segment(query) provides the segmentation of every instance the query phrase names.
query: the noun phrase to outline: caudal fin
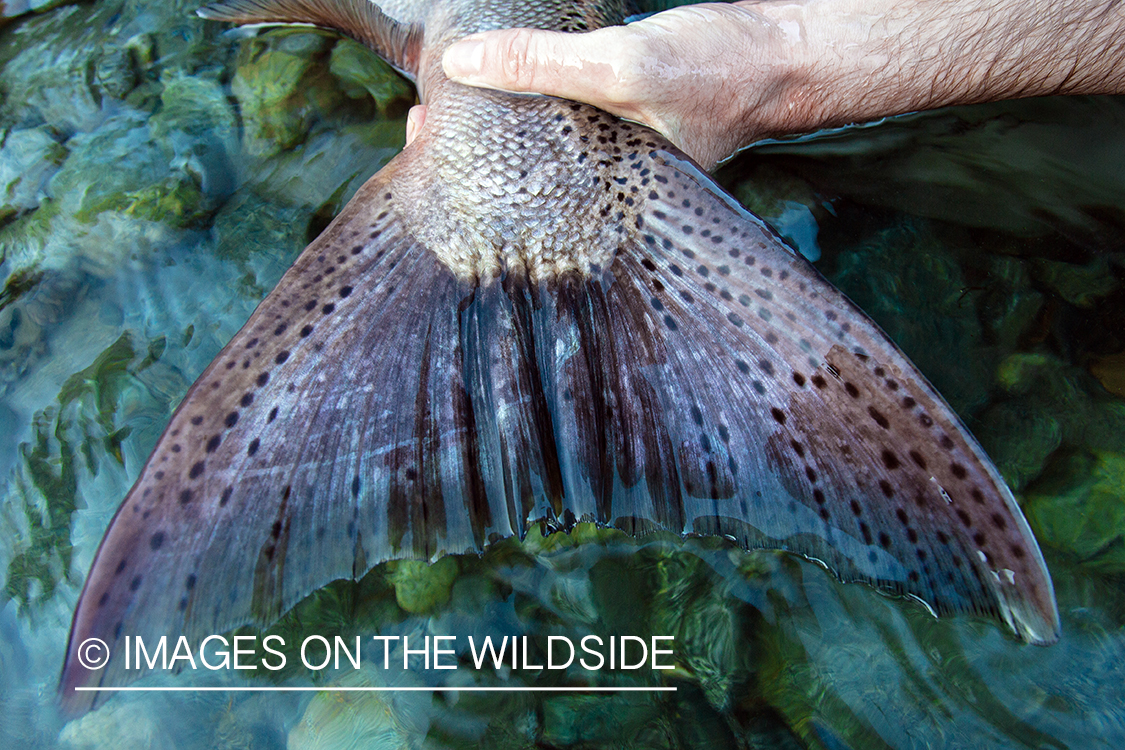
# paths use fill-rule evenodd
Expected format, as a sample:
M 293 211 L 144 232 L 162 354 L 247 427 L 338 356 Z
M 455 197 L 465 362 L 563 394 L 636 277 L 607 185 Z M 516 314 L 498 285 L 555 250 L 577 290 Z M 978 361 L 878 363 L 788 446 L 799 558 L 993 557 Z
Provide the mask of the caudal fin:
M 984 453 L 929 384 L 875 325 L 686 159 L 654 137 L 632 139 L 639 150 L 620 161 L 610 191 L 622 205 L 620 241 L 607 265 L 534 281 L 518 269 L 484 281 L 458 277 L 418 240 L 395 193 L 408 150 L 366 184 L 334 223 L 310 247 L 189 391 L 103 540 L 76 611 L 61 686 L 64 705 L 75 713 L 91 707 L 99 694 L 74 688 L 121 685 L 139 675 L 117 657 L 96 673 L 81 666 L 76 649 L 89 637 L 101 638 L 118 655 L 123 636 L 200 638 L 248 622 L 270 623 L 312 590 L 338 578 L 355 578 L 385 559 L 478 551 L 493 539 L 520 534 L 541 518 L 562 526 L 585 519 L 635 532 L 656 528 L 730 537 L 744 546 L 785 549 L 823 562 L 840 577 L 919 598 L 938 612 L 973 612 L 1001 618 L 1028 642 L 1050 643 L 1058 637 L 1058 618 L 1048 571 L 1020 511 Z

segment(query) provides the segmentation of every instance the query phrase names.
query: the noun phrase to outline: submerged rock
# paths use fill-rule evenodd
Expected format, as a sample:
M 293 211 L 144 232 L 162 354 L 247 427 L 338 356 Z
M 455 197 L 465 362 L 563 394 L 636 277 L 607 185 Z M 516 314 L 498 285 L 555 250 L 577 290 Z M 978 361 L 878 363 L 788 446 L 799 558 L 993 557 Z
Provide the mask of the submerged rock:
M 40 127 L 12 130 L 0 136 L 0 223 L 16 215 L 37 208 L 41 201 L 46 184 L 66 155 L 66 151 L 48 127 Z
M 1125 454 L 1096 451 L 1073 453 L 1061 456 L 1051 464 L 1044 476 L 1026 490 L 1025 511 L 1040 541 L 1073 554 L 1082 562 L 1107 573 L 1125 574 Z
M 995 352 L 985 347 L 984 334 L 975 303 L 981 291 L 969 283 L 956 256 L 923 221 L 903 221 L 865 239 L 852 252 L 842 253 L 838 260 L 836 272 L 829 277 L 862 309 L 886 330 L 959 414 L 970 414 L 987 402 L 989 384 L 995 361 Z
M 1090 370 L 1106 390 L 1120 397 L 1125 397 L 1125 352 L 1097 358 L 1091 361 Z
M 305 140 L 318 112 L 331 109 L 335 98 L 341 96 L 332 85 L 325 85 L 326 72 L 315 61 L 331 47 L 332 39 L 324 35 L 302 32 L 284 31 L 248 41 L 242 47 L 230 90 L 238 102 L 245 134 L 245 148 L 249 154 L 265 158 L 296 147 Z
M 457 577 L 459 570 L 455 556 L 445 556 L 433 563 L 417 560 L 399 560 L 388 564 L 389 573 L 388 578 L 394 586 L 397 602 L 402 609 L 413 614 L 422 614 L 434 612 L 449 601 L 453 584 Z
M 170 750 L 175 747 L 174 738 L 167 733 L 146 703 L 139 701 L 113 701 L 97 710 L 67 724 L 59 736 L 60 750 Z
M 1029 354 L 1010 355 L 997 367 L 997 383 L 1007 398 L 1000 398 L 979 414 L 974 432 L 1010 486 L 1017 492 L 1041 474 L 1053 454 L 1060 450 L 1125 452 L 1125 403 L 1102 392 L 1085 371 L 1050 354 Z
M 340 80 L 345 94 L 354 100 L 370 97 L 379 113 L 391 117 L 403 114 L 397 111 L 415 100 L 414 88 L 370 50 L 355 41 L 346 38 L 338 41 L 332 49 L 329 68 L 331 73 Z
M 297 725 L 289 732 L 287 750 L 414 750 L 422 747 L 429 723 L 428 712 L 430 693 L 354 692 L 332 692 L 331 687 L 385 686 L 375 670 L 365 669 L 348 673 L 326 686 L 326 691 L 316 693 Z

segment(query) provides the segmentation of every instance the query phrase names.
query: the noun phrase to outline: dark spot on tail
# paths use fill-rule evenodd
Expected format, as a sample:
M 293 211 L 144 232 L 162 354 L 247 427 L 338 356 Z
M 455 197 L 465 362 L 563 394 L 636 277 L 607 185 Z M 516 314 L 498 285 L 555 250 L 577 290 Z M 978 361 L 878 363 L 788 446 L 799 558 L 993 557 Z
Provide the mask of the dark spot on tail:
M 165 534 L 161 531 L 156 531 L 150 538 L 150 546 L 152 550 L 159 550 L 163 543 L 165 538 Z

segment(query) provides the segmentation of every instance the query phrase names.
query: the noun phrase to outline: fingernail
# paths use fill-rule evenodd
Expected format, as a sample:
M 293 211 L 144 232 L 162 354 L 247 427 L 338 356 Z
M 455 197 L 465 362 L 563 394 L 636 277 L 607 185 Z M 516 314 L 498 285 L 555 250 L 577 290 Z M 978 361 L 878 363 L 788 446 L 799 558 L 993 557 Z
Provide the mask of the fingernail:
M 452 78 L 468 78 L 478 75 L 483 68 L 484 46 L 483 42 L 478 39 L 467 38 L 452 45 L 448 48 L 443 57 L 443 67 L 446 75 Z

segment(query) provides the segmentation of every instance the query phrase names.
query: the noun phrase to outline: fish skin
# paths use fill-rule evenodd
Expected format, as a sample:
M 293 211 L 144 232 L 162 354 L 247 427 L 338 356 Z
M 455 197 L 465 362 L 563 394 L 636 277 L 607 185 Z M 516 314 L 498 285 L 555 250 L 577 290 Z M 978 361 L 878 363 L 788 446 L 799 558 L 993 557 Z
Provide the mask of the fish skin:
M 231 0 L 205 9 L 207 16 L 246 22 L 311 19 L 363 40 L 416 79 L 429 116 L 418 138 L 360 189 L 339 217 L 314 241 L 189 391 L 103 538 L 76 611 L 59 690 L 64 710 L 80 714 L 102 699 L 73 687 L 123 684 L 144 672 L 123 672 L 119 658 L 97 673 L 77 662 L 77 644 L 98 636 L 115 648 L 123 635 L 200 637 L 250 622 L 271 623 L 311 591 L 339 577 L 357 578 L 384 559 L 474 552 L 543 518 L 556 529 L 584 519 L 638 533 L 660 527 L 686 535 L 723 535 L 743 546 L 783 549 L 823 562 L 839 578 L 918 598 L 937 613 L 968 612 L 1001 619 L 1023 640 L 1047 644 L 1058 638 L 1058 616 L 1048 570 L 1015 500 L 978 444 L 927 381 L 878 327 L 682 153 L 655 132 L 578 103 L 471 89 L 445 80 L 438 62 L 445 45 L 470 32 L 517 25 L 578 29 L 620 21 L 627 9 L 620 3 L 391 2 L 367 26 L 355 23 L 367 0 Z

